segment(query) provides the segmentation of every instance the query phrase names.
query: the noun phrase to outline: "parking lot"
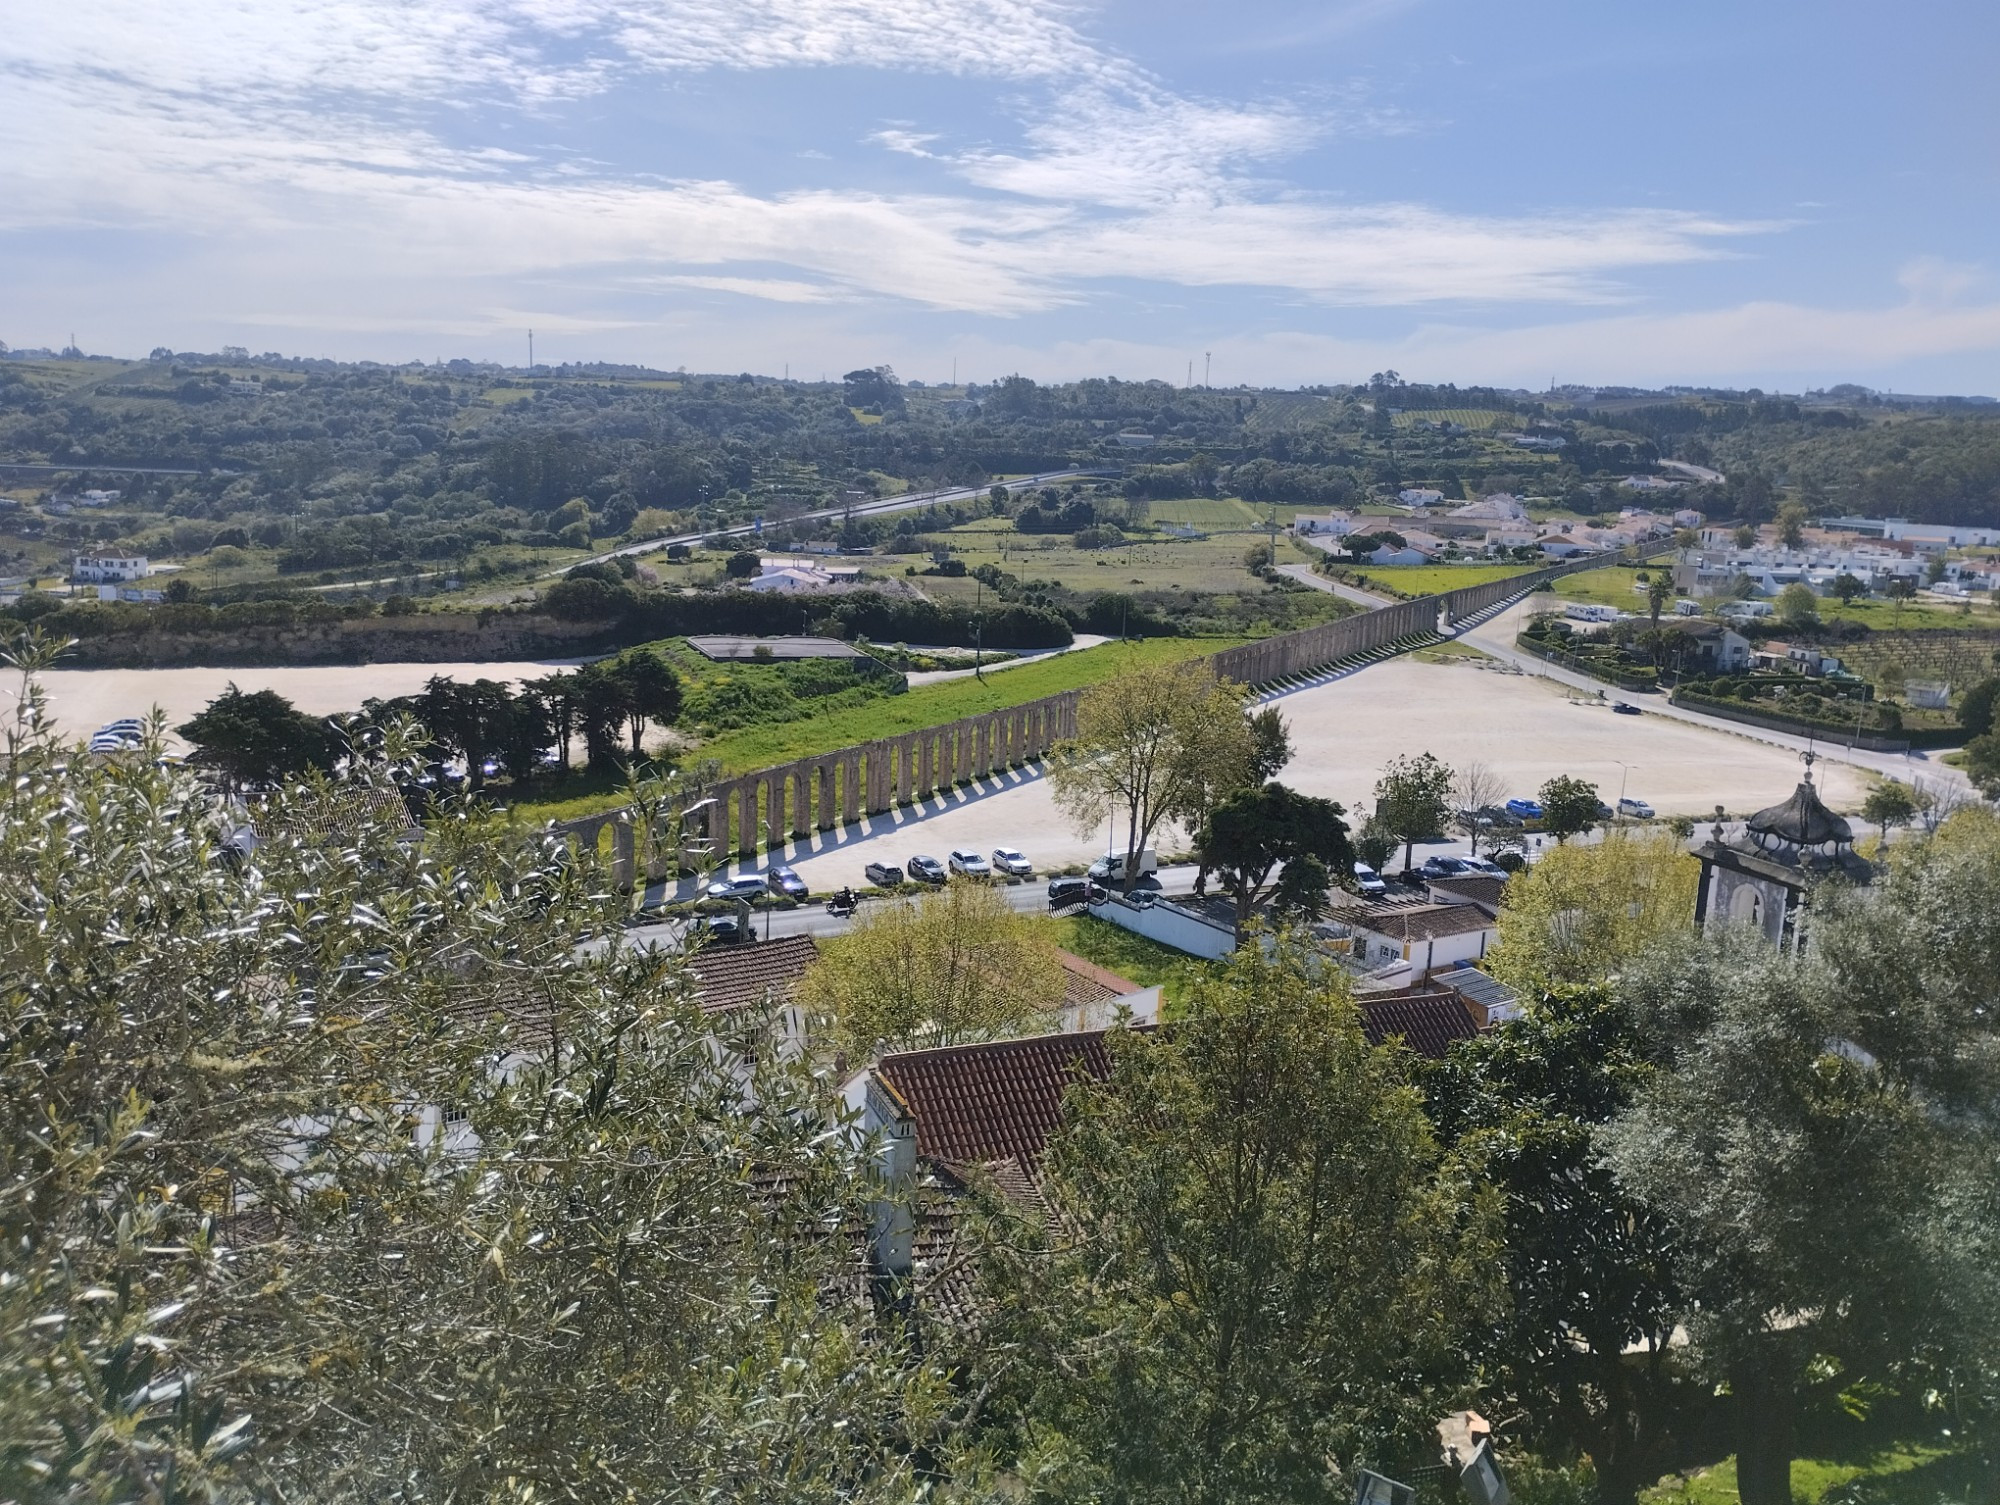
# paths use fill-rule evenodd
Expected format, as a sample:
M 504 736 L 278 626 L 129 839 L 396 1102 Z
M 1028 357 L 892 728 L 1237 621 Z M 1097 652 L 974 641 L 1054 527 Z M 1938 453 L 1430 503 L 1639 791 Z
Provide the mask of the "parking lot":
M 1596 784 L 1607 804 L 1625 795 L 1646 799 L 1661 816 L 1710 814 L 1718 803 L 1737 815 L 1783 800 L 1799 782 L 1798 756 L 1782 748 L 1654 714 L 1615 716 L 1607 703 L 1573 703 L 1570 692 L 1541 679 L 1476 666 L 1476 661 L 1425 663 L 1404 656 L 1340 680 L 1289 693 L 1276 701 L 1290 723 L 1296 756 L 1279 777 L 1296 788 L 1354 805 L 1369 803 L 1381 767 L 1399 753 L 1430 751 L 1451 765 L 1477 759 L 1493 769 L 1508 795 L 1530 795 L 1555 774 L 1577 775 Z M 1123 832 L 1076 832 L 1059 814 L 1042 779 L 1019 773 L 799 843 L 789 860 L 816 893 L 862 881 L 862 864 L 878 859 L 902 863 L 917 852 L 943 859 L 953 846 L 1021 848 L 1042 870 L 1088 860 L 1123 842 Z M 1835 809 L 1855 809 L 1866 784 L 1856 769 L 1830 759 L 1819 764 L 1819 784 Z M 1153 841 L 1163 852 L 1185 844 L 1171 832 Z

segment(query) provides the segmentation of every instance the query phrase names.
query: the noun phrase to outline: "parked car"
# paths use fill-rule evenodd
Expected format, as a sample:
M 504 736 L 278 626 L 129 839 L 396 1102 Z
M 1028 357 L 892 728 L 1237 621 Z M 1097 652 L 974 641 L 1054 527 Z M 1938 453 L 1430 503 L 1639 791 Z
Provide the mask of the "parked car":
M 797 901 L 805 901 L 809 896 L 809 887 L 790 867 L 780 866 L 770 869 L 767 875 L 767 885 L 773 893 Z
M 1050 879 L 1047 889 L 1049 905 L 1053 911 L 1081 904 L 1102 902 L 1107 896 L 1104 888 L 1085 877 L 1063 876 Z
M 1522 820 L 1538 820 L 1543 818 L 1545 812 L 1540 804 L 1532 799 L 1517 797 L 1508 800 L 1504 808 L 1508 814 Z
M 1464 860 L 1467 867 L 1471 872 L 1492 876 L 1507 876 L 1507 869 L 1491 859 L 1482 857 L 1470 857 Z
M 993 868 L 984 856 L 972 849 L 953 849 L 949 854 L 948 860 L 951 872 L 967 877 L 986 878 L 992 876 Z
M 1002 847 L 994 849 L 992 856 L 992 864 L 995 870 L 1009 876 L 1025 878 L 1033 876 L 1033 865 L 1019 850 Z
M 945 867 L 936 858 L 925 855 L 917 855 L 910 858 L 905 866 L 909 881 L 944 885 L 948 876 Z
M 1461 859 L 1449 856 L 1438 855 L 1429 857 L 1421 865 L 1420 872 L 1423 877 L 1429 879 L 1440 879 L 1466 875 L 1469 870 L 1467 863 Z
M 731 900 L 740 899 L 753 900 L 767 893 L 766 881 L 764 877 L 752 874 L 714 880 L 708 885 L 705 892 L 707 899 Z
M 1602 821 L 1611 821 L 1615 816 L 1615 812 L 1611 806 L 1600 799 L 1597 803 L 1597 820 Z
M 1642 710 L 1637 706 L 1621 700 L 1613 703 L 1612 709 L 1615 713 L 1625 715 L 1642 715 Z
M 1388 887 L 1377 871 L 1364 862 L 1356 861 L 1353 865 L 1353 873 L 1357 890 L 1365 896 L 1374 897 L 1385 895 Z
M 889 888 L 900 886 L 904 881 L 903 869 L 896 864 L 874 861 L 864 865 L 864 878 L 869 883 L 880 887 Z
M 1117 853 L 1094 861 L 1088 869 L 1089 876 L 1100 881 L 1121 882 L 1125 875 L 1126 853 Z M 1157 872 L 1159 864 L 1156 849 L 1146 848 L 1135 854 L 1135 872 L 1142 879 Z
M 1655 817 L 1654 808 L 1648 803 L 1641 799 L 1630 797 L 1622 797 L 1618 803 L 1619 814 L 1649 820 Z

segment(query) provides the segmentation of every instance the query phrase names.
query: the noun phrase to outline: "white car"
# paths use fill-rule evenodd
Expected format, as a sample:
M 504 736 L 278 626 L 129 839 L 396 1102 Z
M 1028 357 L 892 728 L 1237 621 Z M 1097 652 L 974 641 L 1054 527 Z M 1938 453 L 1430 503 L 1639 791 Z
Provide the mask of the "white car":
M 954 873 L 969 877 L 991 877 L 993 869 L 988 860 L 977 851 L 969 849 L 954 849 L 948 854 L 949 869 Z
M 1016 849 L 1003 847 L 994 849 L 992 856 L 992 866 L 997 871 L 1013 877 L 1027 878 L 1033 876 L 1033 866 L 1025 856 Z
M 1364 862 L 1356 861 L 1352 867 L 1357 889 L 1361 894 L 1371 897 L 1379 897 L 1387 894 L 1387 887 L 1377 871 Z
M 1618 802 L 1618 811 L 1620 815 L 1643 819 L 1652 819 L 1655 815 L 1654 809 L 1647 802 L 1637 798 L 1621 798 Z

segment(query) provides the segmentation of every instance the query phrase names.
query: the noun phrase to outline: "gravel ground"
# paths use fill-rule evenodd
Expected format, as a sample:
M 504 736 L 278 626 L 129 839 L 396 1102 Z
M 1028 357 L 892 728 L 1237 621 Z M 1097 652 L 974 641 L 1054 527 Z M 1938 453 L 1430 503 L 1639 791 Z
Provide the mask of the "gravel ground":
M 416 663 L 254 668 L 194 668 L 55 670 L 42 676 L 55 720 L 65 736 L 85 737 L 112 719 L 145 716 L 155 704 L 166 711 L 169 729 L 191 718 L 233 682 L 246 693 L 272 689 L 292 700 L 301 711 L 317 715 L 356 710 L 367 697 L 388 698 L 418 692 L 431 677 L 442 674 L 459 680 L 485 678 L 513 682 L 576 666 L 581 660 L 562 660 L 492 663 Z M 0 713 L 11 715 L 19 682 L 10 678 L 0 689 Z
M 1430 751 L 1451 764 L 1482 760 L 1501 778 L 1507 794 L 1532 794 L 1548 777 L 1566 772 L 1595 782 L 1608 803 L 1624 793 L 1649 801 L 1660 814 L 1709 814 L 1718 803 L 1739 814 L 1784 800 L 1799 780 L 1800 760 L 1788 750 L 1654 714 L 1622 717 L 1603 704 L 1572 702 L 1569 691 L 1538 678 L 1477 666 L 1477 660 L 1425 664 L 1403 656 L 1330 683 L 1292 692 L 1275 700 L 1291 725 L 1296 757 L 1280 777 L 1309 793 L 1366 805 L 1381 767 L 1399 753 Z M 944 858 L 952 847 L 1017 846 L 1042 868 L 1087 860 L 1107 850 L 1108 831 L 1079 835 L 1058 813 L 1043 779 L 1019 774 L 798 844 L 790 860 L 816 892 L 861 881 L 861 865 L 874 859 L 904 863 L 914 852 Z M 1836 808 L 1854 809 L 1866 786 L 1856 769 L 1829 760 L 1819 766 L 1819 784 Z M 1155 844 L 1178 847 L 1177 836 Z

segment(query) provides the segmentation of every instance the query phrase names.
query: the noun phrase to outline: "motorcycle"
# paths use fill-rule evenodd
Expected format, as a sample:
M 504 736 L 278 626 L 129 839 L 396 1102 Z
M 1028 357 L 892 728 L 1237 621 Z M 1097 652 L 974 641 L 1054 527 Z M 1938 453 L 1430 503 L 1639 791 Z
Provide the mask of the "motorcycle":
M 854 914 L 858 906 L 858 901 L 852 896 L 835 895 L 826 899 L 824 908 L 827 914 L 834 918 L 847 918 Z

